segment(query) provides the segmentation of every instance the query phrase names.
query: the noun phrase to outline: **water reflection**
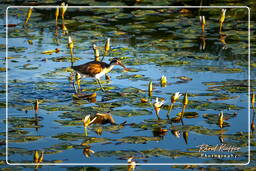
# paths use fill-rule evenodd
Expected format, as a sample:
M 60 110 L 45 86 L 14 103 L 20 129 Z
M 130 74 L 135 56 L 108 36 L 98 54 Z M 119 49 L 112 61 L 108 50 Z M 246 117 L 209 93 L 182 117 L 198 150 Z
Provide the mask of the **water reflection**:
M 86 158 L 90 158 L 92 154 L 96 153 L 92 150 L 91 151 L 91 146 L 87 145 L 88 146 L 83 149 L 83 153 Z
M 84 41 L 84 37 L 88 37 L 95 39 L 104 40 L 109 36 L 114 38 L 113 45 L 114 48 L 108 49 L 109 53 L 105 55 L 108 55 L 112 57 L 121 56 L 127 59 L 127 63 L 128 63 L 138 70 L 136 74 L 141 75 L 152 79 L 152 87 L 154 84 L 154 89 L 150 91 L 152 99 L 158 97 L 162 99 L 167 98 L 171 95 L 175 96 L 175 91 L 181 91 L 185 92 L 190 87 L 195 92 L 191 98 L 195 100 L 187 106 L 188 102 L 183 99 L 183 106 L 181 106 L 181 100 L 177 99 L 177 102 L 173 102 L 167 106 L 163 106 L 162 110 L 166 110 L 170 106 L 175 104 L 175 108 L 172 106 L 173 110 L 183 110 L 177 116 L 173 116 L 171 120 L 162 120 L 156 123 L 144 124 L 147 123 L 146 119 L 151 119 L 155 117 L 148 114 L 152 106 L 145 97 L 147 93 L 147 89 L 146 87 L 149 80 L 135 79 L 134 81 L 118 79 L 115 77 L 120 73 L 119 70 L 114 70 L 113 75 L 113 79 L 117 88 L 103 95 L 100 93 L 96 94 L 94 87 L 87 92 L 77 91 L 71 97 L 72 89 L 67 84 L 67 70 L 57 70 L 70 64 L 60 61 L 56 62 L 51 60 L 48 62 L 54 65 L 49 66 L 49 70 L 57 73 L 51 78 L 40 75 L 40 79 L 45 79 L 50 80 L 51 85 L 47 85 L 48 87 L 42 86 L 41 90 L 43 90 L 49 94 L 42 96 L 46 99 L 47 103 L 42 106 L 46 111 L 53 113 L 49 118 L 53 118 L 61 121 L 62 125 L 58 123 L 56 132 L 51 132 L 44 130 L 47 128 L 41 128 L 49 134 L 47 138 L 59 137 L 57 140 L 66 143 L 73 143 L 72 138 L 77 139 L 85 138 L 84 134 L 81 134 L 81 126 L 75 122 L 90 113 L 97 113 L 92 128 L 94 132 L 89 132 L 90 136 L 93 135 L 100 137 L 103 142 L 98 143 L 106 143 L 106 147 L 105 151 L 114 149 L 109 142 L 109 144 L 105 142 L 104 138 L 110 138 L 114 141 L 121 141 L 120 144 L 116 144 L 114 150 L 122 150 L 126 144 L 140 144 L 142 149 L 150 151 L 151 148 L 160 148 L 157 143 L 150 143 L 150 146 L 145 145 L 147 140 L 143 141 L 145 144 L 141 145 L 141 141 L 138 141 L 142 135 L 141 130 L 150 130 L 149 133 L 145 131 L 145 137 L 152 136 L 151 138 L 159 137 L 163 142 L 167 141 L 164 138 L 168 131 L 166 128 L 172 124 L 178 123 L 178 125 L 182 127 L 178 129 L 172 129 L 171 132 L 176 138 L 180 138 L 180 134 L 182 133 L 184 141 L 189 147 L 189 132 L 186 128 L 186 126 L 191 126 L 192 131 L 199 133 L 196 135 L 199 141 L 204 140 L 204 139 L 205 135 L 215 135 L 219 137 L 220 142 L 224 142 L 224 132 L 217 133 L 207 127 L 211 126 L 216 126 L 220 127 L 217 116 L 210 116 L 209 118 L 213 117 L 213 119 L 208 119 L 205 121 L 199 114 L 207 110 L 218 110 L 224 108 L 214 101 L 213 104 L 206 103 L 204 100 L 209 97 L 214 98 L 218 98 L 218 92 L 231 93 L 227 90 L 214 90 L 216 91 L 206 89 L 201 84 L 209 80 L 214 81 L 217 79 L 227 79 L 222 74 L 217 71 L 205 71 L 195 72 L 191 71 L 187 72 L 183 65 L 188 65 L 185 63 L 169 63 L 170 60 L 178 61 L 182 59 L 188 60 L 187 56 L 190 56 L 189 61 L 189 67 L 194 66 L 193 59 L 203 65 L 202 60 L 196 58 L 199 53 L 196 40 L 199 37 L 193 33 L 195 32 L 185 34 L 181 31 L 183 27 L 182 22 L 175 24 L 172 21 L 180 21 L 179 16 L 174 16 L 171 21 L 165 22 L 169 16 L 164 18 L 161 26 L 156 25 L 160 23 L 150 24 L 157 28 L 152 28 L 145 31 L 138 28 L 142 27 L 138 23 L 119 25 L 123 27 L 120 32 L 114 31 L 107 25 L 100 24 L 105 20 L 98 19 L 99 15 L 102 11 L 99 10 L 96 17 L 86 24 L 90 26 L 96 22 L 96 24 L 104 29 L 90 31 L 82 29 L 74 24 L 72 27 L 77 42 Z M 226 35 L 220 34 L 219 40 L 215 37 L 213 41 L 212 38 L 217 35 L 210 33 L 210 29 L 207 29 L 207 39 L 205 35 L 199 36 L 200 42 L 199 49 L 205 52 L 206 55 L 215 55 L 219 53 L 218 44 L 216 47 L 215 43 L 219 41 L 221 42 L 222 49 L 229 50 L 225 48 L 226 42 Z M 160 87 L 159 83 L 159 79 L 161 75 L 157 75 L 159 66 L 158 62 L 164 60 L 168 61 L 165 66 L 161 66 L 167 77 L 173 84 L 170 86 L 164 86 Z M 38 41 L 34 41 L 34 45 L 38 47 L 39 51 L 47 44 L 49 44 L 43 37 L 45 33 L 48 33 L 45 28 L 40 26 L 35 34 L 38 38 Z M 64 37 L 68 34 L 64 18 L 63 16 L 61 28 L 63 30 L 58 30 L 56 19 L 55 37 L 58 42 L 63 38 L 57 35 L 62 32 Z M 198 118 L 195 121 L 191 120 L 189 125 L 184 124 L 185 118 L 188 117 L 186 110 L 195 110 Z M 141 11 L 138 16 L 144 16 L 144 13 L 148 12 L 146 19 L 152 19 L 152 21 L 160 15 L 156 10 Z M 89 59 L 91 56 L 83 54 L 88 54 L 88 49 L 81 51 L 82 47 L 89 45 L 83 42 L 83 44 L 76 44 L 77 52 L 79 52 Z M 115 119 L 119 122 L 123 119 L 127 119 L 129 124 L 118 124 L 107 114 L 103 112 L 107 111 L 115 112 Z M 94 156 L 92 154 L 95 152 L 88 146 L 83 149 L 83 153 L 86 158 L 90 156 L 93 161 Z M 190 81 L 182 79 L 182 84 L 177 85 L 178 82 L 173 81 L 178 74 L 180 75 L 181 72 L 187 78 L 191 77 Z M 78 17 L 76 21 L 88 16 L 79 16 L 74 12 L 70 12 L 72 17 L 71 18 L 68 22 L 72 23 L 73 17 Z M 34 125 L 38 132 L 40 117 L 38 117 L 36 111 Z M 164 32 L 158 32 L 159 28 L 166 31 L 174 31 L 172 33 L 154 36 L 155 33 L 159 34 Z M 70 131 L 70 129 L 73 131 L 75 136 L 70 139 L 65 137 L 66 133 Z M 228 125 L 224 122 L 220 125 L 226 126 L 230 126 L 229 131 L 233 134 L 233 128 L 236 130 L 232 124 Z M 133 141 L 124 137 L 132 135 L 140 137 Z M 122 31 L 127 36 L 121 37 L 126 40 L 119 39 L 119 34 Z M 69 77 L 70 83 L 74 83 L 74 74 Z M 228 103 L 233 104 L 237 102 L 232 99 L 229 99 Z M 147 65 L 148 60 L 154 66 L 149 68 Z M 18 57 L 16 64 L 18 65 L 23 63 L 19 61 L 20 57 Z M 28 94 L 30 99 L 34 99 L 35 95 Z M 105 100 L 96 103 L 96 98 Z M 179 144 L 172 143 L 171 146 L 175 146 L 180 147 Z M 113 17 L 116 23 L 120 24 L 116 17 Z M 196 48 L 196 53 L 189 51 L 194 48 Z M 36 56 L 40 59 L 46 57 L 41 55 Z M 168 146 L 161 146 L 161 148 L 170 148 L 169 143 Z M 183 15 L 182 21 L 186 20 L 186 15 Z M 236 74 L 227 78 L 236 78 Z M 122 128 L 126 129 L 122 132 L 117 132 Z M 75 156 L 75 152 L 70 149 L 70 152 Z M 189 43 L 185 44 L 183 39 L 186 39 Z M 201 72 L 207 73 L 207 76 L 200 74 Z M 198 21 L 198 18 L 194 20 L 191 17 L 191 21 Z M 133 34 L 134 30 L 141 31 L 139 32 Z M 134 130 L 133 127 L 140 129 L 140 131 Z M 140 109 L 144 109 L 146 112 L 142 113 Z M 103 126 L 104 123 L 110 123 L 109 125 Z M 103 49 L 103 46 L 99 45 L 99 49 Z M 60 135 L 61 136 L 56 136 L 58 130 Z M 49 143 L 49 148 L 52 148 L 52 144 Z M 134 21 L 141 18 L 138 18 L 134 17 Z M 158 111 L 160 106 L 155 106 Z M 187 155 L 182 155 L 182 157 L 187 158 Z M 185 27 L 190 29 L 190 26 L 186 25 Z M 103 37 L 98 36 L 100 31 L 102 36 Z M 152 35 L 146 35 L 146 33 L 152 33 Z M 164 37 L 164 39 L 158 39 L 158 37 Z M 210 59 L 213 64 L 216 61 Z M 133 87 L 137 91 L 131 91 Z M 149 142 L 151 140 L 155 141 L 157 139 L 149 139 Z M 206 49 L 206 38 L 207 40 L 207 52 Z M 34 62 L 36 63 L 41 60 L 35 60 Z M 65 80 L 61 79 L 64 74 Z M 129 111 L 125 113 L 124 112 L 127 108 Z M 136 51 L 132 48 L 130 47 L 136 47 Z M 240 116 L 233 116 L 236 118 L 240 118 Z M 116 155 L 111 159 L 115 160 Z M 134 29 L 130 26 L 138 27 Z M 202 28 L 202 32 L 205 32 L 204 28 Z M 127 40 L 131 44 L 126 44 Z M 45 70 L 45 68 L 42 72 L 49 72 Z M 30 74 L 37 70 L 32 70 Z M 54 159 L 54 154 L 50 154 Z M 151 156 L 147 158 L 151 161 Z M 132 109 L 136 112 L 131 113 Z M 224 57 L 230 56 L 224 54 Z M 227 63 L 224 59 L 224 65 Z M 243 94 L 243 92 L 238 92 L 239 94 Z M 142 104 L 137 102 L 141 100 Z M 94 104 L 88 104 L 87 101 Z M 192 16 L 193 12 L 188 15 Z M 30 52 L 27 53 L 29 58 Z M 15 91 L 12 91 L 13 94 L 15 95 Z M 205 141 L 209 142 L 212 140 L 206 140 Z M 145 18 L 140 19 L 146 21 Z M 105 51 L 106 47 L 107 41 L 105 44 Z M 76 84 L 80 84 L 77 80 Z M 241 111 L 239 108 L 235 110 Z M 69 161 L 73 161 L 72 157 Z M 18 106 L 13 108 L 20 108 Z M 49 49 L 55 49 L 55 47 Z M 224 116 L 226 118 L 226 112 Z M 138 12 L 137 10 L 132 10 Z M 104 135 L 102 134 L 104 130 Z M 124 141 L 123 143 L 120 139 Z M 230 141 L 226 139 L 225 141 Z
M 200 36 L 200 42 L 199 49 L 203 51 L 205 50 L 206 46 L 206 40 L 205 36 Z

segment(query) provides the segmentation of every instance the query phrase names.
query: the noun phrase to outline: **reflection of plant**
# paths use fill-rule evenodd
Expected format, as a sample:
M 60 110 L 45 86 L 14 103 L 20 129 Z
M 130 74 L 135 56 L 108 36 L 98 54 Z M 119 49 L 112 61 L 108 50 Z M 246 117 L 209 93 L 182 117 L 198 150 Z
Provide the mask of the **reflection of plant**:
M 136 162 L 131 160 L 135 158 L 133 157 L 129 157 L 127 161 L 128 161 L 128 171 L 133 171 L 134 170 L 136 166 Z
M 171 132 L 175 137 L 180 138 L 180 132 L 177 130 L 171 130 Z
M 43 160 L 44 155 L 44 151 L 42 151 L 39 157 L 39 152 L 37 151 L 35 151 L 34 156 L 34 163 L 38 164 L 34 167 L 38 168 L 38 167 Z
M 89 146 L 85 148 L 84 147 L 83 153 L 85 156 L 85 157 L 89 158 L 91 155 L 92 154 L 96 153 L 94 151 L 90 149 L 92 147 Z
M 183 133 L 183 137 L 186 144 L 188 143 L 188 131 L 184 131 Z
M 58 23 L 59 10 L 59 7 L 57 7 L 55 13 L 56 27 Z
M 255 93 L 252 93 L 251 102 L 253 110 L 255 106 L 254 107 L 255 103 Z
M 37 98 L 34 104 L 34 107 L 35 113 L 38 113 L 39 107 L 39 102 Z
M 253 115 L 251 124 L 251 128 L 252 132 L 254 131 L 255 127 L 254 121 L 255 117 L 255 110 L 254 112 L 255 108 L 255 93 L 253 92 L 251 96 L 252 111 Z
M 61 3 L 61 9 L 62 15 L 62 19 L 64 19 L 64 16 L 66 11 L 68 7 L 68 4 L 64 4 L 66 3 L 65 2 Z

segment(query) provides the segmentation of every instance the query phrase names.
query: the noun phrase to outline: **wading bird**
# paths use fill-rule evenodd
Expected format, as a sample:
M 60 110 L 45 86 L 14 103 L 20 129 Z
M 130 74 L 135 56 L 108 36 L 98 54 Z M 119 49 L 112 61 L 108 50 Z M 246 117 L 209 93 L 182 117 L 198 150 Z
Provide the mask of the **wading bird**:
M 104 90 L 100 82 L 100 77 L 101 77 L 111 71 L 115 65 L 119 65 L 123 67 L 126 70 L 128 70 L 121 62 L 118 58 L 113 58 L 110 62 L 109 64 L 105 63 L 106 62 L 96 61 L 92 61 L 81 65 L 75 66 L 70 67 L 75 70 L 77 73 L 81 75 L 81 78 L 86 77 L 90 77 L 95 78 L 101 89 L 104 93 Z

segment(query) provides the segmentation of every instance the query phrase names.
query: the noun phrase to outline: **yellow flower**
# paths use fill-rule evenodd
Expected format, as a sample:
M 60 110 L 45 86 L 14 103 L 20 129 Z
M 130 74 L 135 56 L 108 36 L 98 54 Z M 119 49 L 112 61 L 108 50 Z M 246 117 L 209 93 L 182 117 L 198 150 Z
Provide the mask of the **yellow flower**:
M 166 87 L 167 81 L 167 80 L 166 76 L 162 76 L 160 81 L 161 83 L 162 88 L 163 87 Z
M 176 93 L 172 95 L 171 100 L 172 103 L 174 103 L 179 99 L 182 94 L 181 94 L 178 92 L 176 92 Z
M 84 127 L 86 128 L 91 124 L 93 123 L 96 118 L 96 117 L 91 120 L 90 117 L 90 115 L 86 115 L 84 119 L 83 118 Z
M 157 97 L 156 100 L 153 104 L 155 111 L 157 115 L 158 119 L 160 119 L 159 114 L 160 110 L 164 103 L 164 101 L 163 99 L 160 103 Z
M 171 132 L 175 137 L 180 138 L 180 132 L 177 130 L 172 130 Z

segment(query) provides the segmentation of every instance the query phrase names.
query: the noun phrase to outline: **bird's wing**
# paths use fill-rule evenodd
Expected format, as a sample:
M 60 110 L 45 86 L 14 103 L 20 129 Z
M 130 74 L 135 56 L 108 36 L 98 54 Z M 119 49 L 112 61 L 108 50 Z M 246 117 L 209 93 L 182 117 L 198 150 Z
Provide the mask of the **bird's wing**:
M 93 76 L 100 73 L 103 69 L 101 65 L 102 64 L 95 63 L 91 63 L 91 65 L 90 63 L 86 69 L 86 72 L 90 74 L 87 75 Z
M 99 73 L 103 70 L 102 65 L 101 63 L 93 62 L 89 62 L 91 63 L 82 64 L 84 65 L 75 66 L 72 68 L 79 72 L 83 74 L 92 76 L 92 77 Z

